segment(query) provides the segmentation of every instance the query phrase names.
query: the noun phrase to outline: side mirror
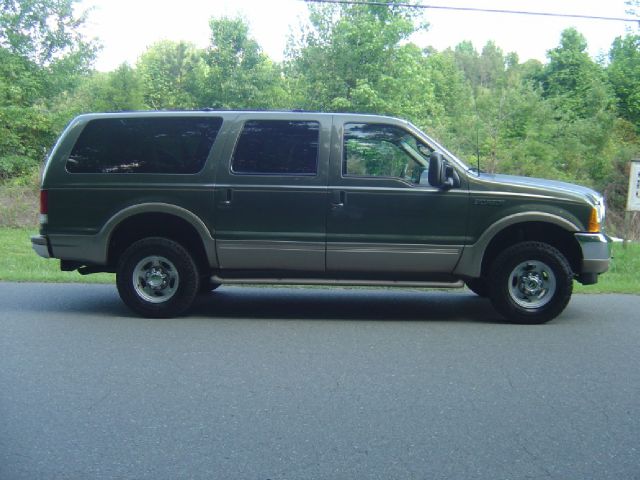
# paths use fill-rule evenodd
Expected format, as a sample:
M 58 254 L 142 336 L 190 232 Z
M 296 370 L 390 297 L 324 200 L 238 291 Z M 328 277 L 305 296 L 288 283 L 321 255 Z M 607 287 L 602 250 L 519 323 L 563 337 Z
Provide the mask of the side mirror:
M 459 185 L 459 179 L 456 174 L 454 169 L 444 158 L 440 152 L 434 151 L 430 156 L 428 176 L 429 184 L 434 187 L 448 189 Z
M 441 153 L 435 151 L 431 153 L 429 161 L 428 180 L 430 185 L 439 189 L 442 185 L 441 178 L 442 180 L 442 173 L 444 160 Z

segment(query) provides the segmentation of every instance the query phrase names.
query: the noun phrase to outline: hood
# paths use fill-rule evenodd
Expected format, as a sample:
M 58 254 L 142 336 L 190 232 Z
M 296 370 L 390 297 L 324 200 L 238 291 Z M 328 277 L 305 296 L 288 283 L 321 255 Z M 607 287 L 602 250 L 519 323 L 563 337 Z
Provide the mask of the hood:
M 601 194 L 590 188 L 566 182 L 538 178 L 498 174 L 492 174 L 483 173 L 477 178 L 504 186 L 521 187 L 531 193 L 544 194 L 550 195 L 559 194 L 563 197 L 575 197 L 586 198 L 592 205 L 599 205 L 603 204 L 603 198 Z

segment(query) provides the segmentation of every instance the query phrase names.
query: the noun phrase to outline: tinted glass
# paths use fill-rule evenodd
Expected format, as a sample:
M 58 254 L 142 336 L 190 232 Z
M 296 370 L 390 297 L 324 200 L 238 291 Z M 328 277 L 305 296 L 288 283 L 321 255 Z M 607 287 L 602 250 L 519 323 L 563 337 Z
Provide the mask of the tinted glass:
M 317 173 L 317 164 L 319 137 L 319 123 L 309 121 L 256 120 L 246 122 L 235 149 L 232 162 L 232 172 L 243 174 L 274 174 L 313 175 Z
M 429 156 L 432 150 L 406 131 L 396 126 L 379 124 L 345 124 L 343 152 L 343 175 L 351 176 L 388 177 L 398 178 L 417 184 L 426 183 L 429 160 Z
M 92 120 L 84 128 L 69 157 L 66 167 L 69 173 L 145 173 L 190 174 L 197 173 L 202 169 L 222 122 L 222 118 L 204 117 L 168 117 L 164 118 L 113 118 Z

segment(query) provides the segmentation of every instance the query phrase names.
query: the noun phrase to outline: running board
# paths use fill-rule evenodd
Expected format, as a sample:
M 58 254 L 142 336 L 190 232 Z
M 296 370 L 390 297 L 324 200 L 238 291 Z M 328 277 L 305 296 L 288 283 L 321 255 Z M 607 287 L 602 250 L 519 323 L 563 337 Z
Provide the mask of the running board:
M 256 284 L 305 285 L 346 286 L 396 287 L 429 288 L 462 288 L 465 283 L 461 280 L 448 282 L 444 281 L 404 281 L 382 280 L 361 280 L 306 278 L 223 278 L 217 275 L 215 275 L 211 277 L 212 282 L 223 284 Z

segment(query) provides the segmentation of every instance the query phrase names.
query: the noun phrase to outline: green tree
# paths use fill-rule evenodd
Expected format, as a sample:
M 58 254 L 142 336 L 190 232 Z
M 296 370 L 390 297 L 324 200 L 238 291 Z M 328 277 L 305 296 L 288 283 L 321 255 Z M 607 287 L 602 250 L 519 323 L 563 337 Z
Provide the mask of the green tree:
M 553 118 L 553 109 L 549 102 L 543 100 L 541 91 L 534 83 L 524 80 L 521 65 L 513 65 L 507 70 L 505 82 L 500 88 L 480 90 L 476 98 L 476 102 L 479 125 L 478 129 L 479 149 L 484 169 L 512 174 L 570 179 L 558 160 L 554 143 L 557 132 L 557 125 Z
M 510 54 L 506 57 L 504 53 L 493 41 L 489 41 L 483 48 L 479 60 L 480 85 L 489 88 L 497 86 L 503 86 L 507 76 L 507 72 L 506 68 L 507 64 L 513 65 L 518 63 L 516 54 Z
M 46 98 L 51 98 L 60 92 L 74 87 L 82 76 L 88 73 L 98 48 L 94 41 L 86 39 L 81 30 L 87 19 L 87 12 L 77 15 L 74 7 L 80 0 L 1 0 L 2 10 L 0 14 L 0 47 L 30 62 L 40 68 L 40 94 Z
M 199 107 L 208 107 L 229 109 L 240 108 L 268 109 L 286 107 L 286 97 L 281 69 L 263 52 L 257 42 L 249 36 L 249 28 L 245 21 L 239 18 L 233 19 L 227 18 L 215 19 L 209 21 L 211 32 L 211 43 L 204 53 L 204 63 L 198 71 L 196 102 Z
M 201 71 L 204 67 L 203 54 L 192 44 L 185 42 L 176 42 L 164 40 L 150 46 L 139 58 L 136 69 L 140 80 L 145 104 L 154 109 L 187 109 L 196 107 L 196 93 L 198 75 L 202 75 Z
M 463 71 L 457 62 L 453 50 L 449 49 L 442 52 L 427 51 L 425 61 L 429 72 L 428 77 L 432 83 L 434 93 L 433 112 L 420 126 L 428 130 L 445 145 L 463 157 L 475 157 L 477 140 L 476 135 L 477 122 L 473 90 Z
M 416 23 L 416 11 L 396 6 L 395 0 L 384 6 L 365 3 L 356 5 L 326 6 L 310 6 L 310 25 L 302 31 L 298 37 L 291 38 L 287 58 L 287 72 L 291 81 L 295 106 L 301 108 L 319 110 L 372 112 L 402 115 L 418 122 L 428 116 L 432 108 L 434 96 L 433 87 L 428 77 L 429 71 L 422 52 L 408 41 L 411 34 L 427 26 Z
M 636 35 L 628 35 L 624 37 L 619 37 L 614 40 L 609 55 L 610 62 L 607 70 L 608 78 L 612 85 L 616 95 L 620 114 L 635 125 L 640 130 L 640 36 Z
M 467 81 L 474 90 L 481 84 L 479 67 L 478 64 L 479 56 L 477 51 L 471 41 L 463 41 L 454 48 L 453 53 L 456 64 L 463 73 Z
M 86 73 L 95 54 L 95 45 L 84 39 L 79 29 L 86 19 L 84 15 L 76 16 L 72 7 L 78 0 L 2 0 L 0 15 L 0 171 L 0 176 L 9 176 L 19 174 L 38 164 L 53 141 L 57 132 L 52 130 L 53 121 L 48 107 L 61 92 L 72 90 Z
M 61 98 L 56 110 L 59 117 L 67 121 L 72 117 L 82 113 L 99 112 L 109 112 L 143 110 L 145 109 L 140 81 L 136 70 L 124 62 L 113 71 L 106 73 L 97 72 L 86 78 L 72 95 Z
M 592 117 L 601 112 L 610 110 L 612 106 L 612 93 L 606 79 L 604 69 L 590 58 L 587 52 L 587 42 L 583 35 L 573 28 L 562 31 L 560 45 L 548 52 L 549 61 L 543 72 L 542 79 L 546 96 L 554 97 L 560 101 L 567 112 L 572 112 L 583 118 Z
M 87 60 L 91 60 L 93 47 L 90 42 L 86 41 L 80 31 L 80 27 L 86 22 L 86 13 L 76 17 L 73 6 L 80 0 L 1 0 L 2 10 L 0 14 L 0 46 L 29 60 L 40 66 L 47 66 L 59 59 L 71 56 L 85 50 Z
M 598 187 L 602 185 L 611 168 L 611 153 L 614 139 L 611 127 L 615 120 L 615 99 L 603 67 L 592 60 L 587 53 L 587 44 L 585 38 L 574 29 L 566 29 L 562 34 L 559 46 L 548 52 L 549 62 L 543 69 L 539 78 L 543 87 L 545 100 L 550 104 L 553 112 L 552 121 L 557 124 L 556 135 L 553 140 L 559 163 L 572 179 Z

